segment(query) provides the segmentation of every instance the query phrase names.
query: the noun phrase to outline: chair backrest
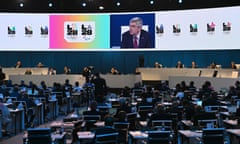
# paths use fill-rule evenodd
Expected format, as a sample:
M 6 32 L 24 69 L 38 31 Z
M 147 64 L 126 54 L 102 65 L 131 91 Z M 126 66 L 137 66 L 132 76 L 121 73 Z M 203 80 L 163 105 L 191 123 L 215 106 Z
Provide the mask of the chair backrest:
M 34 129 L 30 129 L 26 130 L 28 131 L 28 140 L 30 144 L 50 144 L 52 143 L 51 134 L 51 129 L 49 128 L 32 128 Z
M 155 128 L 160 129 L 166 131 L 164 130 L 171 131 L 173 127 L 173 121 L 171 120 L 153 120 L 152 123 L 152 127 Z
M 118 133 L 108 133 L 110 134 L 106 134 L 96 135 L 95 138 L 95 144 L 117 144 L 118 142 Z
M 127 115 L 127 119 L 128 121 L 133 120 L 135 121 L 137 116 L 137 113 L 127 113 L 126 117 Z
M 223 128 L 211 128 L 209 129 L 203 129 L 203 131 L 202 140 L 204 144 L 224 144 L 224 135 L 225 129 Z
M 206 112 L 218 112 L 219 110 L 219 106 L 205 106 L 204 108 Z
M 5 101 L 7 104 L 10 99 L 11 101 L 12 102 L 17 100 L 17 98 L 15 97 L 5 97 Z
M 171 133 L 172 135 L 171 131 L 148 131 L 148 144 L 158 144 L 156 143 L 161 144 L 169 144 L 171 141 L 171 136 L 172 138 Z
M 132 92 L 134 95 L 135 96 L 141 96 L 144 91 L 143 89 L 133 89 Z
M 152 112 L 153 107 L 150 105 L 143 105 L 138 107 L 138 111 L 143 110 L 151 110 Z
M 101 116 L 99 115 L 83 115 L 83 119 L 86 121 L 99 121 L 101 118 Z
M 115 129 L 128 129 L 129 128 L 129 124 L 131 123 L 125 122 L 114 122 L 113 124 Z
M 201 128 L 217 128 L 218 126 L 218 120 L 216 119 L 208 119 L 204 120 L 198 120 L 198 126 Z
M 117 130 L 119 134 L 118 137 L 118 142 L 121 143 L 127 143 L 128 141 L 128 132 L 130 123 L 126 122 L 114 122 L 114 124 L 113 124 L 115 129 Z
M 27 111 L 27 107 L 28 109 L 26 102 L 24 101 L 14 101 L 13 103 L 17 109 L 19 105 L 22 104 L 22 105 L 25 111 L 26 109 Z
M 137 113 L 128 113 L 127 116 L 127 120 L 130 124 L 129 129 L 134 130 L 135 128 L 135 122 L 137 117 Z

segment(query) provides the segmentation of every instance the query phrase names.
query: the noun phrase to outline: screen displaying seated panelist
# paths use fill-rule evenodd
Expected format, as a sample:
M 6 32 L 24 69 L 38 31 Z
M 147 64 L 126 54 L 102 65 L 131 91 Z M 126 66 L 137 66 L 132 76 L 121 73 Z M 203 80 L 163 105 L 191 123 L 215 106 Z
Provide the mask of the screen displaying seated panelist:
M 154 14 L 149 13 L 151 14 L 129 14 L 111 15 L 111 48 L 114 49 L 136 49 L 155 48 L 155 36 L 154 32 L 155 18 Z
M 129 23 L 129 30 L 123 33 L 122 36 L 121 44 L 121 48 L 152 48 L 152 43 L 151 36 L 147 30 L 142 29 L 143 25 L 143 20 L 139 17 L 135 17 L 131 19 Z

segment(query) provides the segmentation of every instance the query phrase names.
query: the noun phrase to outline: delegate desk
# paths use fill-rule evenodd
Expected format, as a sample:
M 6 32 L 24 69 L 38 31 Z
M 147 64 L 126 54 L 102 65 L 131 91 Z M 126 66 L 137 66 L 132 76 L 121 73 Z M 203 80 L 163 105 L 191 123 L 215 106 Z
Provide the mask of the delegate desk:
M 51 120 L 55 120 L 53 119 L 57 118 L 58 114 L 58 100 L 54 99 L 52 99 L 48 100 L 49 104 L 48 102 L 49 112 Z
M 193 140 L 197 138 L 201 138 L 202 136 L 202 131 L 198 131 L 184 130 L 179 130 L 178 132 L 179 136 L 178 134 L 178 140 L 179 142 L 177 143 L 182 144 L 186 141 L 187 144 L 193 143 L 191 141 L 192 138 Z
M 137 72 L 138 70 L 141 74 L 142 80 L 145 81 L 156 81 L 165 80 L 169 80 L 169 77 L 173 76 L 186 77 L 200 77 L 198 76 L 205 77 L 213 77 L 214 71 L 217 71 L 217 73 L 216 77 L 227 78 L 237 78 L 238 76 L 238 70 L 226 69 L 216 69 L 198 68 L 194 69 L 190 68 L 137 68 Z
M 34 109 L 36 113 L 37 126 L 38 125 L 40 125 L 44 123 L 44 107 L 43 103 L 39 103 L 35 106 L 37 107 L 34 107 Z
M 14 131 L 14 132 L 16 136 L 17 132 L 20 132 L 25 129 L 25 120 L 24 109 L 9 109 L 12 121 L 12 128 Z
M 48 73 L 48 68 L 4 68 L 2 69 L 6 76 L 7 81 L 8 80 L 10 75 L 25 75 L 25 73 L 27 69 L 31 69 L 32 73 L 32 75 L 47 75 Z
M 240 129 L 228 129 L 225 131 L 229 134 L 230 138 L 230 144 L 239 144 L 240 142 Z

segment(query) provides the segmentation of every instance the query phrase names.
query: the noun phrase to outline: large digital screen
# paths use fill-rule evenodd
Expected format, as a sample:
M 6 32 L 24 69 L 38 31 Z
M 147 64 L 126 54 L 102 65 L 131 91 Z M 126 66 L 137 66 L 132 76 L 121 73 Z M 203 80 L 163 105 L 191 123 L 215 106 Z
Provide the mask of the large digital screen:
M 15 13 L 0 13 L 0 51 L 53 51 L 58 50 L 63 51 L 67 50 L 72 51 L 115 51 L 154 50 L 166 51 L 171 50 L 224 50 L 239 49 L 240 42 L 238 37 L 240 32 L 240 19 L 237 15 L 240 11 L 240 7 L 224 7 L 222 8 L 201 9 L 191 10 L 163 11 L 156 12 L 118 13 L 84 14 L 37 14 Z

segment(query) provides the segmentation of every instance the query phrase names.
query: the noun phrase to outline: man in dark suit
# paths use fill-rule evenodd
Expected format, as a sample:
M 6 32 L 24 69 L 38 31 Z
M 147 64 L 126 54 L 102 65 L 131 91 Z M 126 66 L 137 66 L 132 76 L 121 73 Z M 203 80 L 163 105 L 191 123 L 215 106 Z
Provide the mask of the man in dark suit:
M 92 80 L 92 84 L 93 83 L 95 87 L 95 91 L 94 95 L 95 93 L 95 97 L 97 101 L 97 102 L 102 103 L 104 99 L 104 96 L 106 93 L 107 88 L 106 81 L 105 79 L 101 78 L 99 73 L 96 73 L 95 76 L 96 78 Z
M 151 35 L 146 31 L 142 29 L 143 22 L 141 18 L 137 17 L 135 17 L 131 19 L 129 25 L 129 31 L 126 32 L 122 34 L 121 48 L 153 48 L 152 43 Z

